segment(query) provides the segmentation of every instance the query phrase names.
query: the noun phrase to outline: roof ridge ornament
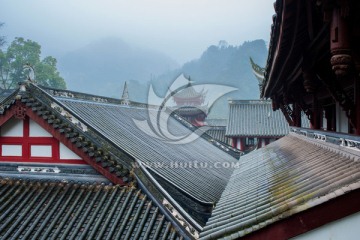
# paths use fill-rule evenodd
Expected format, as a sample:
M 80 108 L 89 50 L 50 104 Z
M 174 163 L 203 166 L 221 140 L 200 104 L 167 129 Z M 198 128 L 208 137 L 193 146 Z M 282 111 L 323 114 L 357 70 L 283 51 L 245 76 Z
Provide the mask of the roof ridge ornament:
M 26 81 L 35 82 L 35 71 L 33 67 L 30 63 L 27 63 L 23 65 L 23 71 L 26 75 L 27 72 Z
M 259 88 L 260 92 L 261 93 L 264 83 L 264 78 L 265 78 L 264 74 L 265 72 L 265 68 L 261 67 L 253 61 L 253 60 L 250 56 L 250 62 L 252 69 L 253 73 L 258 81 Z
M 124 86 L 122 96 L 120 100 L 121 100 L 121 104 L 128 105 L 130 104 L 129 94 L 128 89 L 127 82 L 126 80 Z
M 26 74 L 26 80 L 21 81 L 17 84 L 19 84 L 19 92 L 16 96 L 16 99 L 21 99 L 23 94 L 26 92 L 26 85 L 31 82 L 31 83 L 35 83 L 35 73 L 34 69 L 30 63 L 27 63 L 23 65 L 23 73 Z

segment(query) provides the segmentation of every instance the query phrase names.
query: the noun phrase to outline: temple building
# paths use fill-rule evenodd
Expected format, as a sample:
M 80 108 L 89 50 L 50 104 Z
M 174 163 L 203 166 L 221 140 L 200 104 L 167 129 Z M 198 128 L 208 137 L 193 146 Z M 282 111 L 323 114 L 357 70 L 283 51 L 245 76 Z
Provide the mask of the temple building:
M 21 82 L 19 88 L 1 95 L 0 124 L 0 238 L 5 239 L 13 238 L 52 239 L 70 238 L 79 239 L 101 239 L 105 238 L 126 239 L 196 239 L 208 219 L 215 204 L 218 200 L 237 162 L 226 145 L 220 144 L 209 136 L 192 138 L 188 143 L 175 144 L 171 138 L 156 129 L 152 132 L 147 130 L 142 123 L 150 123 L 150 117 L 160 111 L 156 107 L 130 101 L 125 93 L 120 100 L 71 91 L 47 88 L 39 86 L 30 81 Z M 166 122 L 169 129 L 183 136 L 191 136 L 195 128 L 181 117 L 163 113 L 159 122 Z
M 262 99 L 264 100 L 229 100 L 229 114 L 226 129 L 225 136 L 230 140 L 230 144 L 235 148 L 240 150 L 243 154 L 265 146 L 272 142 L 285 136 L 289 133 L 289 124 L 281 111 L 273 111 L 271 101 Z M 254 75 L 258 81 L 260 92 L 262 91 L 264 80 L 264 75 L 265 69 L 257 65 L 250 57 L 250 62 Z M 309 127 L 309 122 L 305 114 L 302 114 L 301 119 L 303 127 Z
M 326 130 L 336 132 L 360 134 L 360 110 L 359 77 L 360 62 L 359 58 L 360 52 L 359 48 L 360 28 L 359 5 L 358 1 L 346 1 L 317 1 L 317 5 L 310 1 L 296 1 L 292 3 L 277 1 L 275 5 L 277 13 L 274 18 L 274 24 L 272 30 L 272 38 L 265 76 L 265 86 L 262 92 L 262 97 L 271 99 L 273 103 L 273 108 L 282 110 L 291 126 L 301 127 L 300 112 L 303 111 L 309 117 L 313 129 Z M 285 20 L 279 19 L 282 11 L 289 15 Z M 286 9 L 291 4 L 297 11 Z
M 184 87 L 173 93 L 172 98 L 176 105 L 175 108 L 175 112 L 192 124 L 197 127 L 205 125 L 205 118 L 207 117 L 208 109 L 206 105 L 204 105 L 205 97 L 206 93 L 202 90 L 199 92 L 195 90 L 192 84 L 190 77 L 186 77 L 183 73 L 174 81 L 179 81 L 179 78 L 183 78 L 187 80 L 188 84 Z
M 158 107 L 131 101 L 125 93 L 120 100 L 71 91 L 41 87 L 30 81 L 20 82 L 19 88 L 0 95 L 0 239 L 210 239 L 358 239 L 360 234 L 360 19 L 360 2 L 356 0 L 276 0 L 265 77 L 261 87 L 261 100 L 242 102 L 233 101 L 234 108 L 266 106 L 267 115 L 262 115 L 245 125 L 270 122 L 279 111 L 270 113 L 269 108 L 281 111 L 288 125 L 289 134 L 236 159 L 232 150 L 207 134 L 199 136 L 195 132 L 198 128 L 179 115 L 161 111 Z M 202 93 L 191 90 L 179 96 L 198 96 L 187 103 L 183 97 L 176 99 L 186 106 L 194 107 L 190 103 L 203 105 Z M 303 114 L 310 119 L 310 128 L 304 127 Z M 151 119 L 158 119 L 153 125 Z
M 215 139 L 227 144 L 228 145 L 232 146 L 232 139 L 227 137 L 225 134 L 228 120 L 227 119 L 211 118 L 207 118 L 206 121 L 206 126 L 210 128 L 205 132 L 209 135 Z
M 280 111 L 273 111 L 271 107 L 271 102 L 266 100 L 229 100 L 229 116 L 225 136 L 232 140 L 232 146 L 245 153 L 246 153 L 255 149 L 263 147 L 276 140 L 283 137 L 289 133 L 289 126 L 286 120 Z
M 261 98 L 271 99 L 273 110 L 280 109 L 290 126 L 290 134 L 262 148 L 240 157 L 241 168 L 235 169 L 220 199 L 200 235 L 200 239 L 357 239 L 360 233 L 360 149 L 360 90 L 359 85 L 360 61 L 360 2 L 355 0 L 320 1 L 302 0 L 277 0 L 274 5 L 275 9 L 264 81 L 261 90 Z M 302 114 L 307 115 L 311 123 L 310 128 L 304 128 L 301 119 Z

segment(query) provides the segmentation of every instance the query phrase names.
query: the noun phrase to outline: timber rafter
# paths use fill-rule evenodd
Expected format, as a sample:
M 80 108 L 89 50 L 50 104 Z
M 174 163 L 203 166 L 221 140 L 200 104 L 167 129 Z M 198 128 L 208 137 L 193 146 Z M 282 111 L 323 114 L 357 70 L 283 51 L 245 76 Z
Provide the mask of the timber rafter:
M 287 121 L 290 126 L 294 126 L 294 113 L 290 106 L 287 104 L 280 103 L 280 108 L 284 115 Z
M 356 120 L 355 105 L 354 101 L 349 97 L 339 82 L 339 80 L 334 78 L 335 77 L 327 76 L 326 75 L 326 79 L 330 79 L 330 81 L 326 81 L 322 78 L 318 76 L 320 78 L 319 79 L 326 88 L 334 101 L 339 103 L 343 110 L 345 111 L 346 115 L 350 121 L 350 123 L 353 127 L 357 127 L 355 125 Z
M 302 99 L 298 99 L 300 100 L 296 102 L 301 109 L 306 115 L 311 122 L 311 120 L 313 115 L 313 111 L 312 111 L 310 106 L 305 103 Z

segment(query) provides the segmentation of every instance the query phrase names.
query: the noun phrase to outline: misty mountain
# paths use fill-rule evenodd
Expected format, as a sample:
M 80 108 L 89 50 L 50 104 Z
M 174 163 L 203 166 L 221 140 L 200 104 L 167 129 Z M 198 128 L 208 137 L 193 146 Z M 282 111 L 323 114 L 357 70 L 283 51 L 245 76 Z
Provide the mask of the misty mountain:
M 172 70 L 151 81 L 157 94 L 162 95 L 166 93 L 167 89 L 179 74 L 183 73 L 191 78 L 195 82 L 192 84 L 219 84 L 237 88 L 238 90 L 230 93 L 219 99 L 212 108 L 209 117 L 218 118 L 227 118 L 228 110 L 228 99 L 259 99 L 260 95 L 259 91 L 258 82 L 253 74 L 249 58 L 252 57 L 255 62 L 260 66 L 264 66 L 267 58 L 267 48 L 264 40 L 247 41 L 239 46 L 232 46 L 221 40 L 217 46 L 213 45 L 207 48 L 200 58 L 189 62 L 185 64 L 179 69 L 173 71 Z
M 68 88 L 72 90 L 118 98 L 121 96 L 123 86 L 125 81 L 129 81 L 129 90 L 134 100 L 142 101 L 146 101 L 147 85 L 152 76 L 161 74 L 179 67 L 176 62 L 166 55 L 152 50 L 140 48 L 127 43 L 118 38 L 106 38 L 90 44 L 78 50 L 69 53 L 58 59 L 58 67 L 62 77 L 66 80 Z
M 247 41 L 238 46 L 232 46 L 221 40 L 218 45 L 209 46 L 198 59 L 190 61 L 179 67 L 175 61 L 163 54 L 149 50 L 136 48 L 116 38 L 107 38 L 70 53 L 59 59 L 59 68 L 62 76 L 67 82 L 68 88 L 72 90 L 118 98 L 121 96 L 124 82 L 128 80 L 129 95 L 131 100 L 141 102 L 147 102 L 148 86 L 152 84 L 156 94 L 163 97 L 173 81 L 182 73 L 191 78 L 195 84 L 219 84 L 234 87 L 239 90 L 230 93 L 219 99 L 212 108 L 209 117 L 216 118 L 226 118 L 228 114 L 228 99 L 259 99 L 259 89 L 257 80 L 253 74 L 249 59 L 251 57 L 259 66 L 264 66 L 267 58 L 267 48 L 264 40 Z

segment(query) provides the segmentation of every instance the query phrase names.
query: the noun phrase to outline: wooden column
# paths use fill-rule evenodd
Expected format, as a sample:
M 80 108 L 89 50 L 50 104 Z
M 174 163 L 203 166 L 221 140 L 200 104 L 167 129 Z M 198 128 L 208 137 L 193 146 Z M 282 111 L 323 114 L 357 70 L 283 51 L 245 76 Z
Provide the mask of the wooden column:
M 351 67 L 352 61 L 350 45 L 349 38 L 349 33 L 347 20 L 348 16 L 348 11 L 345 9 L 350 6 L 345 5 L 341 7 L 334 7 L 332 14 L 330 37 L 331 37 L 330 42 L 330 48 L 332 56 L 331 61 L 332 68 L 335 73 L 338 77 L 342 77 L 348 75 Z
M 358 135 L 360 135 L 360 78 L 358 75 L 355 79 L 355 84 L 354 88 L 355 94 L 355 101 L 356 119 L 355 134 Z
M 297 103 L 295 103 L 293 104 L 294 114 L 294 126 L 299 127 L 301 127 L 301 109 Z
M 329 131 L 336 131 L 336 106 L 330 106 L 325 109 L 325 116 L 327 120 L 327 122 L 326 129 Z
M 312 114 L 310 120 L 310 128 L 315 129 L 320 129 L 321 125 L 320 124 L 321 117 L 320 119 L 320 112 L 318 100 L 316 94 L 316 93 L 318 89 L 318 83 L 316 74 L 310 69 L 308 69 L 308 66 L 304 66 L 303 69 L 303 76 L 304 80 L 303 85 L 307 93 L 311 94 L 312 98 L 312 102 L 311 106 L 312 110 Z
M 316 94 L 317 93 L 313 93 L 313 99 L 312 103 L 313 111 L 312 120 L 311 118 L 312 128 L 315 129 L 321 129 L 322 118 L 322 114 L 321 107 L 319 105 L 318 100 Z
M 237 138 L 233 137 L 232 140 L 232 146 L 233 148 L 237 148 Z
M 241 137 L 243 138 L 239 138 L 240 144 L 240 151 L 245 151 L 245 138 Z

